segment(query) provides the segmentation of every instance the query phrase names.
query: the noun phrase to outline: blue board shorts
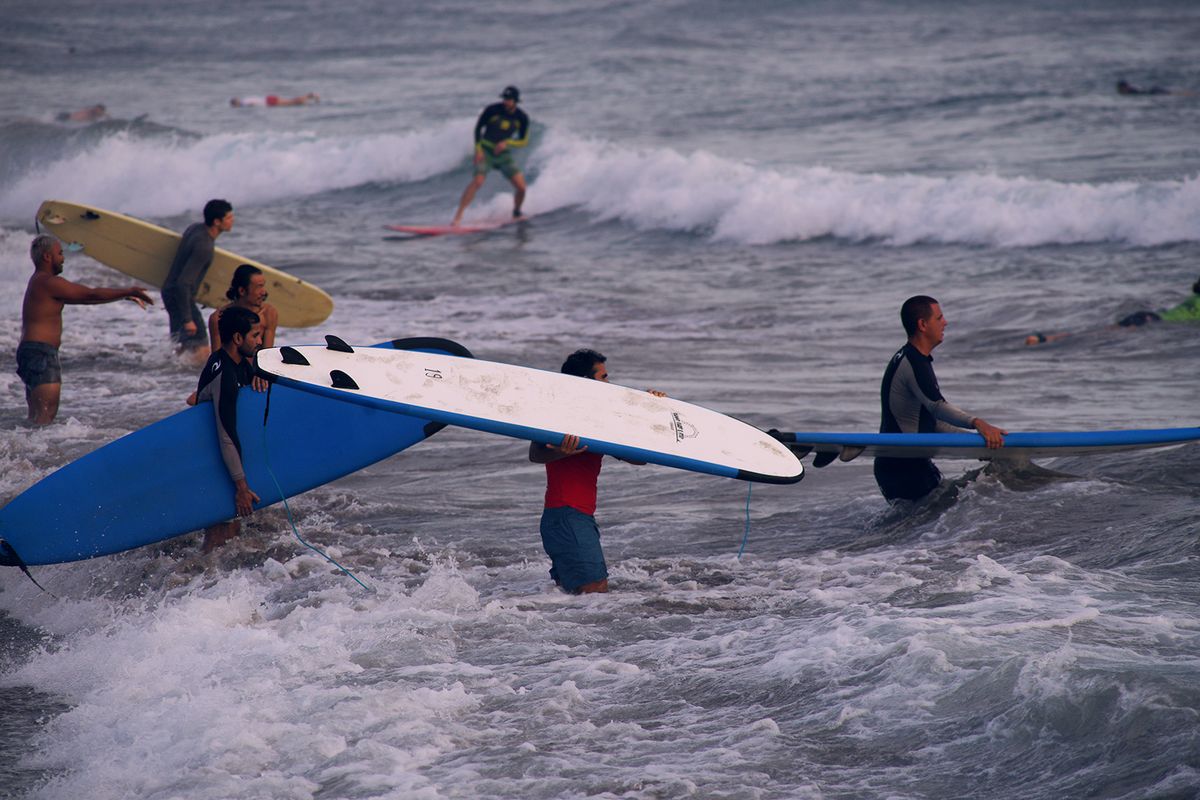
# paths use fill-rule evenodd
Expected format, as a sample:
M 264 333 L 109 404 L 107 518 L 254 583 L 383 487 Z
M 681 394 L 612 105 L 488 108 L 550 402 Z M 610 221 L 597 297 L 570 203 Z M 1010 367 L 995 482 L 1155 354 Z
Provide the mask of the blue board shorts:
M 45 343 L 28 341 L 19 343 L 16 355 L 17 367 L 16 372 L 27 387 L 31 389 L 44 384 L 60 384 L 62 380 L 61 366 L 58 353 L 58 348 Z
M 544 509 L 540 525 L 543 546 L 552 563 L 550 577 L 568 593 L 577 593 L 581 586 L 607 578 L 608 573 L 600 542 L 600 534 L 594 517 L 567 506 Z

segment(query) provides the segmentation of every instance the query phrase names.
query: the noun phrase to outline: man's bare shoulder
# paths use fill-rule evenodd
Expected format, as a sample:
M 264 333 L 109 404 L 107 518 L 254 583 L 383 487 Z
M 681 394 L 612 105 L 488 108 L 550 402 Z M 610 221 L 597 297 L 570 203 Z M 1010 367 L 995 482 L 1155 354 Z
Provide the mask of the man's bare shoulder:
M 60 276 L 38 271 L 34 273 L 30 278 L 28 286 L 29 290 L 37 294 L 56 297 L 64 291 L 79 286 Z

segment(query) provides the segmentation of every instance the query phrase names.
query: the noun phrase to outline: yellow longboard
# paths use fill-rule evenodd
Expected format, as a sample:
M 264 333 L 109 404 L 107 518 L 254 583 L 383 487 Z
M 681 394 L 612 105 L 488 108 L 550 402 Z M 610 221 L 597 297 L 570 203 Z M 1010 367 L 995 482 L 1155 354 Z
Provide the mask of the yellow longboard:
M 41 228 L 66 243 L 80 245 L 84 253 L 98 262 L 160 289 L 166 278 L 181 238 L 180 234 L 129 216 L 91 206 L 56 200 L 46 200 L 38 209 L 36 220 Z M 261 269 L 266 277 L 270 303 L 278 309 L 280 327 L 310 327 L 323 322 L 332 313 L 333 301 L 329 295 L 317 287 L 282 271 L 217 247 L 212 263 L 201 283 L 196 298 L 198 303 L 218 309 L 229 302 L 225 295 L 236 267 L 244 262 Z

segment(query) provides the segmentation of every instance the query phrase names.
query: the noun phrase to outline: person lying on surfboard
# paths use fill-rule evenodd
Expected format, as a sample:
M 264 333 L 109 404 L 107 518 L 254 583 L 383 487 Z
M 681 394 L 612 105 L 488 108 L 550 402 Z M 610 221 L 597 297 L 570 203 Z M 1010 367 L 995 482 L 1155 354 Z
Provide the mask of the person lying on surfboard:
M 1135 328 L 1159 321 L 1178 323 L 1200 323 L 1200 278 L 1192 285 L 1192 295 L 1172 308 L 1158 311 L 1142 310 L 1126 315 L 1113 326 L 1109 326 L 1110 330 Z M 1036 331 L 1025 338 L 1025 345 L 1034 346 L 1063 339 L 1071 335 L 1068 331 L 1047 334 Z
M 937 301 L 931 297 L 920 295 L 905 300 L 900 316 L 909 341 L 890 359 L 881 384 L 881 418 L 880 433 L 932 433 L 955 432 L 961 429 L 974 429 L 984 437 L 989 448 L 1001 448 L 1006 431 L 991 425 L 980 417 L 973 416 L 951 404 L 942 396 L 932 364 L 932 350 L 942 343 L 947 323 Z M 889 502 L 901 499 L 917 501 L 940 485 L 942 475 L 930 459 L 878 457 L 874 461 L 874 475 L 881 492 Z
M 550 574 L 556 585 L 571 594 L 608 592 L 608 573 L 600 541 L 600 534 L 594 516 L 597 500 L 597 482 L 603 455 L 587 452 L 587 445 L 580 447 L 578 435 L 566 434 L 559 446 L 530 442 L 529 461 L 545 464 L 547 479 L 545 506 L 540 524 L 540 531 L 544 549 L 552 563 Z M 561 366 L 562 373 L 608 383 L 609 379 L 605 356 L 593 350 L 581 349 L 571 354 Z M 666 397 L 664 393 L 650 389 L 655 396 Z M 642 462 L 620 459 L 636 465 Z
M 520 92 L 516 86 L 507 86 L 501 94 L 502 102 L 489 105 L 483 110 L 474 128 L 475 149 L 474 158 L 474 176 L 464 191 L 451 225 L 458 227 L 466 210 L 485 181 L 489 170 L 497 169 L 511 182 L 515 190 L 514 198 L 513 217 L 519 219 L 526 190 L 524 177 L 511 152 L 512 148 L 525 147 L 529 138 L 529 119 L 526 113 L 517 107 L 520 99 Z
M 320 101 L 319 95 L 311 92 L 305 95 L 288 98 L 283 98 L 276 95 L 241 97 L 232 97 L 229 104 L 233 107 L 261 107 L 294 106 L 306 105 L 312 103 L 316 103 Z

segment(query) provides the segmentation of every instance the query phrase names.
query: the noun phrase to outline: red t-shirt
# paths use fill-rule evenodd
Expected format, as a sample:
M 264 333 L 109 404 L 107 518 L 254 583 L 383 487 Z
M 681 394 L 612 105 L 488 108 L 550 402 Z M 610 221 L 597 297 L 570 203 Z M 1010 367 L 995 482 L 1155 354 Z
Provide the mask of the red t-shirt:
M 594 515 L 597 501 L 597 482 L 603 455 L 590 452 L 585 452 L 573 456 L 546 463 L 547 485 L 545 500 L 545 508 L 554 508 L 568 506 L 588 515 Z

